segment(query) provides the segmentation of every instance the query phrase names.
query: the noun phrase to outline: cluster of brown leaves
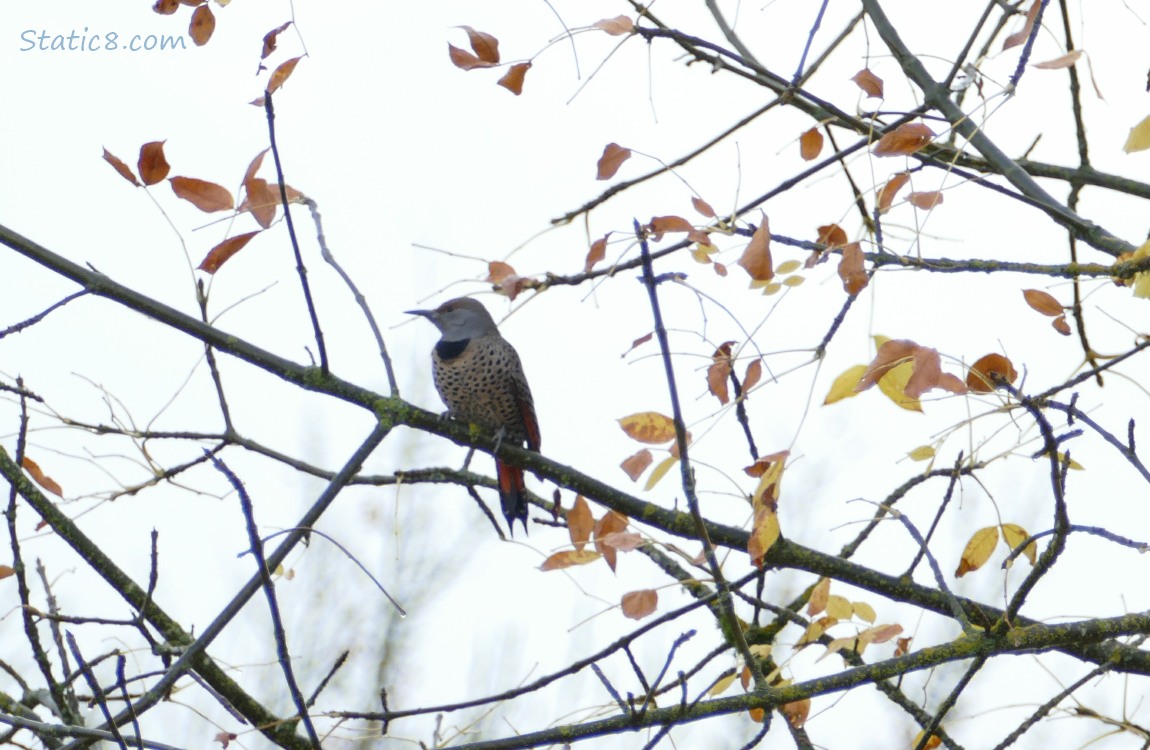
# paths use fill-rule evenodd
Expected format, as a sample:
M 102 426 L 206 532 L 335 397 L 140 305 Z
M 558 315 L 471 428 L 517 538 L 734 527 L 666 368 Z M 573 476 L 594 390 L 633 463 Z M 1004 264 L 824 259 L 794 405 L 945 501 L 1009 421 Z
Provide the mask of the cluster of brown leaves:
M 465 71 L 481 68 L 497 67 L 500 63 L 499 42 L 494 36 L 474 29 L 469 26 L 460 26 L 467 33 L 472 53 L 449 44 L 449 56 L 452 64 Z M 531 60 L 511 65 L 507 71 L 496 83 L 518 96 L 522 93 L 526 73 L 532 66 Z
M 513 300 L 523 291 L 528 288 L 534 288 L 537 284 L 533 278 L 519 276 L 511 265 L 500 261 L 491 261 L 488 265 L 489 274 L 485 280 L 493 285 L 493 290 Z
M 709 391 L 718 398 L 721 404 L 726 405 L 729 401 L 728 382 L 732 376 L 734 362 L 732 356 L 732 348 L 736 342 L 728 341 L 720 345 L 712 356 L 713 363 L 708 369 L 706 377 Z M 739 385 L 743 396 L 760 381 L 762 373 L 762 360 L 756 357 L 747 367 L 742 381 Z
M 1072 334 L 1065 315 L 1065 308 L 1050 294 L 1040 290 L 1028 289 L 1023 291 L 1024 298 L 1029 306 L 1043 315 L 1054 318 L 1051 323 L 1053 328 L 1061 334 L 1067 336 Z
M 153 5 L 153 11 L 161 15 L 173 15 L 181 5 L 194 6 L 189 24 L 188 34 L 197 46 L 203 46 L 209 41 L 216 27 L 216 20 L 207 0 L 157 0 Z M 227 5 L 226 2 L 219 5 Z
M 748 541 L 748 553 L 753 564 L 762 568 L 765 556 L 780 536 L 780 528 L 778 516 L 778 505 L 785 462 L 789 455 L 789 451 L 784 450 L 760 458 L 744 470 L 747 475 L 760 480 L 752 495 L 752 526 Z

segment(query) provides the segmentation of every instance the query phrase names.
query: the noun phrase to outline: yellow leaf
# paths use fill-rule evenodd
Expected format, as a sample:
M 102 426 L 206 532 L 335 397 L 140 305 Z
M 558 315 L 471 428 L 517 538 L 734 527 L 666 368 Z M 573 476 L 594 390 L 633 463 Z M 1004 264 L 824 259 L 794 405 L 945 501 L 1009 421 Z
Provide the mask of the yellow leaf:
M 796 287 L 805 282 L 805 277 L 797 275 L 792 275 L 783 279 L 782 284 L 788 287 Z
M 1150 148 L 1150 117 L 1149 115 L 1132 128 L 1125 144 L 1123 148 L 1126 153 L 1131 153 L 1144 150 Z
M 780 535 L 778 516 L 774 509 L 768 505 L 764 505 L 756 510 L 752 531 L 748 543 L 748 552 L 754 564 L 761 566 L 763 559 Z
M 922 461 L 931 459 L 935 457 L 935 448 L 925 445 L 914 449 L 907 454 L 909 458 L 914 461 Z
M 631 438 L 643 443 L 656 444 L 668 442 L 676 437 L 674 423 L 671 418 L 659 413 L 647 411 L 634 414 L 617 420 L 624 431 Z
M 775 270 L 776 275 L 780 275 L 792 273 L 800 268 L 802 264 L 799 260 L 788 260 L 778 265 Z
M 828 615 L 838 620 L 847 620 L 851 618 L 853 613 L 853 608 L 849 600 L 844 597 L 837 595 L 829 595 L 826 610 Z
M 852 604 L 855 615 L 864 621 L 872 623 L 876 620 L 876 613 L 870 605 L 864 602 L 855 602 Z
M 903 409 L 919 412 L 923 411 L 919 399 L 906 396 L 905 389 L 914 371 L 914 362 L 906 361 L 892 368 L 881 377 L 878 382 L 878 387 L 890 400 Z
M 708 697 L 713 697 L 724 693 L 734 682 L 737 678 L 737 674 L 733 673 L 717 681 L 708 692 Z
M 1133 285 L 1133 293 L 1136 298 L 1150 298 L 1150 272 L 1143 272 L 1135 274 Z M 1130 260 L 1136 260 L 1144 258 L 1150 255 L 1150 240 L 1148 240 L 1131 255 Z
M 648 479 L 644 489 L 649 490 L 653 488 L 663 477 L 679 460 L 674 456 L 669 456 L 659 463 L 651 473 Z
M 818 582 L 812 589 L 807 608 L 807 612 L 808 616 L 813 616 L 822 613 L 826 608 L 829 596 L 830 582 L 830 578 L 821 578 Z
M 1004 523 L 1001 527 L 1003 538 L 1012 551 L 1030 537 L 1029 533 L 1021 526 L 1011 523 Z M 1036 563 L 1037 544 L 1033 541 L 1027 545 L 1022 554 L 1026 556 L 1032 566 Z
M 824 401 L 825 406 L 847 398 L 851 398 L 860 395 L 854 390 L 868 369 L 868 365 L 862 364 L 853 366 L 842 373 L 835 379 Z
M 763 286 L 765 296 L 771 296 L 777 293 L 782 289 L 782 284 L 774 281 L 767 283 Z M 752 287 L 754 287 L 754 282 L 752 282 Z
M 965 548 L 955 575 L 960 578 L 967 573 L 978 569 L 986 563 L 993 551 L 998 541 L 999 534 L 997 526 L 981 528 L 972 535 Z

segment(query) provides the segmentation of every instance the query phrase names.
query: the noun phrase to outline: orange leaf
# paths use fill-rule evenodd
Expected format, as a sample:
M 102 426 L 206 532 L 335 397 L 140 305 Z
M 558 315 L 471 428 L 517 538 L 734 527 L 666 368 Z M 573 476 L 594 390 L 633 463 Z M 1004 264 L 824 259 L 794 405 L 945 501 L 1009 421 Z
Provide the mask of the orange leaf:
M 906 123 L 883 135 L 876 144 L 873 150 L 874 155 L 882 157 L 913 154 L 928 145 L 935 135 L 927 126 L 921 123 Z
M 818 227 L 818 235 L 817 242 L 831 248 L 845 246 L 848 242 L 848 238 L 844 230 L 838 224 L 831 224 Z
M 477 68 L 485 68 L 494 67 L 496 63 L 486 62 L 466 51 L 449 44 L 449 57 L 452 63 L 457 67 L 463 70 L 471 70 Z
M 277 36 L 284 31 L 293 23 L 289 21 L 268 32 L 263 38 L 263 45 L 261 53 L 261 60 L 267 58 L 277 47 Z
M 748 365 L 742 385 L 743 393 L 746 394 L 760 381 L 762 373 L 762 363 L 761 359 L 756 359 Z
M 234 201 L 229 191 L 220 185 L 200 179 L 176 176 L 168 179 L 174 192 L 178 197 L 190 202 L 202 211 L 209 213 L 234 208 Z
M 245 184 L 255 176 L 262 164 L 263 159 L 270 149 L 265 149 L 257 154 L 249 164 L 244 176 L 243 180 Z
M 589 273 L 592 269 L 594 265 L 605 259 L 605 250 L 609 233 L 601 238 L 593 242 L 585 260 L 584 272 Z
M 633 439 L 643 443 L 654 444 L 661 444 L 677 438 L 674 423 L 671 418 L 656 412 L 647 411 L 634 414 L 617 420 L 625 433 Z
M 728 341 L 719 346 L 712 356 L 713 362 L 707 372 L 707 381 L 709 391 L 718 398 L 721 404 L 726 405 L 729 400 L 727 381 L 732 370 L 731 351 L 735 341 Z
M 499 62 L 500 58 L 498 48 L 498 40 L 491 35 L 486 33 L 477 31 L 469 26 L 464 26 L 458 27 L 465 30 L 468 35 L 470 44 L 473 50 L 480 60 L 486 63 L 495 64 Z
M 1083 50 L 1074 50 L 1054 59 L 1034 64 L 1033 67 L 1039 69 L 1059 69 L 1072 66 L 1083 54 Z
M 245 246 L 256 235 L 263 230 L 258 230 L 229 238 L 221 242 L 211 249 L 198 268 L 210 274 L 216 273 L 222 265 Z
M 599 538 L 599 542 L 603 545 L 624 552 L 632 551 L 643 545 L 643 539 L 640 534 L 633 532 L 612 532 Z
M 1004 41 L 1003 50 L 1009 49 L 1024 43 L 1030 35 L 1035 23 L 1043 0 L 1035 0 L 1027 14 L 1025 22 L 1021 30 L 1008 36 Z
M 126 164 L 116 156 L 112 154 L 105 148 L 103 151 L 103 159 L 113 167 L 123 178 L 127 180 L 135 186 L 139 187 L 141 184 Z
M 580 495 L 576 499 L 572 508 L 566 516 L 570 537 L 575 549 L 579 551 L 583 550 L 586 543 L 589 539 L 594 526 L 594 520 L 590 509 L 585 499 Z
M 167 177 L 170 167 L 165 158 L 163 151 L 164 141 L 145 143 L 140 150 L 137 168 L 141 178 L 145 185 L 153 185 Z
M 5 565 L 0 565 L 0 580 L 11 576 L 15 574 L 15 570 L 9 566 Z
M 1060 315 L 1052 321 L 1052 326 L 1061 334 L 1067 336 L 1071 335 L 1071 330 L 1066 320 L 1065 315 Z
M 272 94 L 282 86 L 292 74 L 301 57 L 294 57 L 278 65 L 270 77 L 265 90 L 266 94 Z
M 189 34 L 196 46 L 202 46 L 208 42 L 214 32 L 216 24 L 215 17 L 211 10 L 209 5 L 205 3 L 196 7 L 192 14 L 189 30 Z
M 865 68 L 857 73 L 850 79 L 854 82 L 870 97 L 883 98 L 883 81 L 868 69 Z
M 1009 359 L 997 353 L 990 353 L 978 359 L 972 366 L 966 378 L 966 384 L 971 392 L 978 393 L 991 393 L 994 389 L 998 378 L 1012 384 L 1017 379 L 1017 373 Z
M 797 701 L 794 701 L 781 705 L 780 710 L 787 719 L 791 726 L 797 729 L 802 727 L 808 717 L 812 703 L 808 697 Z
M 1046 292 L 1034 289 L 1023 290 L 1023 294 L 1027 304 L 1040 313 L 1047 316 L 1054 317 L 1061 316 L 1064 312 L 1064 308 L 1053 296 Z
M 549 571 L 562 569 L 574 566 L 585 565 L 599 559 L 601 555 L 595 551 L 587 550 L 569 550 L 556 553 L 548 557 L 540 566 L 540 571 Z
M 239 209 L 241 211 L 249 211 L 258 224 L 263 228 L 268 228 L 274 220 L 279 202 L 279 195 L 263 178 L 252 178 L 245 181 L 245 198 Z
M 501 77 L 497 83 L 517 96 L 521 94 L 524 81 L 525 74 L 532 66 L 532 62 L 525 62 L 512 65 L 506 74 Z
M 939 191 L 928 191 L 926 192 L 913 192 L 908 195 L 907 199 L 912 205 L 921 210 L 929 210 L 942 203 L 944 198 L 943 194 Z
M 842 249 L 842 256 L 838 268 L 838 272 L 843 283 L 844 290 L 851 296 L 855 296 L 868 285 L 869 279 L 865 269 L 863 252 L 858 242 L 846 244 Z
M 824 138 L 816 127 L 805 131 L 800 137 L 800 156 L 805 161 L 811 161 L 818 157 L 823 146 Z
M 597 164 L 597 180 L 607 180 L 614 176 L 623 163 L 630 158 L 632 153 L 630 149 L 624 148 L 615 143 L 609 143 L 604 149 L 603 153 Z
M 498 284 L 506 278 L 511 276 L 515 276 L 516 273 L 512 266 L 506 263 L 497 261 L 489 262 L 489 275 L 485 280 L 490 283 Z
M 814 616 L 822 613 L 826 608 L 831 583 L 829 578 L 821 578 L 814 586 L 810 595 L 806 612 L 808 616 Z
M 36 462 L 26 456 L 23 456 L 21 465 L 28 473 L 36 484 L 37 484 L 46 491 L 63 498 L 62 488 L 57 482 L 43 472 Z
M 594 534 L 596 551 L 603 556 L 612 571 L 615 571 L 617 551 L 614 546 L 604 543 L 604 538 L 609 538 L 614 534 L 626 531 L 629 521 L 627 517 L 613 510 L 609 510 L 597 523 L 594 530 Z
M 762 223 L 754 232 L 751 240 L 738 262 L 754 281 L 769 281 L 774 275 L 773 265 L 770 252 L 770 235 L 767 217 L 764 215 Z
M 610 19 L 603 19 L 591 25 L 592 27 L 604 31 L 609 35 L 616 36 L 632 33 L 634 29 L 634 25 L 630 18 L 624 15 L 620 15 Z
M 621 600 L 621 609 L 624 616 L 630 619 L 639 620 L 653 613 L 657 609 L 658 596 L 656 591 L 651 589 L 635 591 L 624 594 Z
M 789 455 L 789 450 L 782 450 L 759 458 L 750 466 L 743 468 L 744 473 L 753 478 L 760 478 L 774 463 L 785 460 Z
M 645 448 L 626 459 L 622 462 L 621 467 L 632 481 L 637 481 L 642 474 L 653 461 L 653 457 L 651 452 Z
M 879 192 L 878 197 L 878 206 L 880 214 L 885 213 L 890 209 L 892 203 L 898 192 L 909 180 L 910 175 L 909 172 L 901 172 L 892 176 Z
M 706 218 L 715 218 L 716 214 L 714 210 L 709 203 L 698 197 L 692 197 L 691 202 L 696 211 Z

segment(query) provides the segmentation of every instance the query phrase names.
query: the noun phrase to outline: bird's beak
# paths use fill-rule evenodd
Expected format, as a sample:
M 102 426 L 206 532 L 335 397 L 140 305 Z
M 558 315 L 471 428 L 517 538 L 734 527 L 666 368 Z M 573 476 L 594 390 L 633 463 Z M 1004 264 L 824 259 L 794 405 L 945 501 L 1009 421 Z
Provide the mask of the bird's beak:
M 410 310 L 405 312 L 405 314 L 420 316 L 427 318 L 431 318 L 434 312 L 435 311 L 429 310 Z

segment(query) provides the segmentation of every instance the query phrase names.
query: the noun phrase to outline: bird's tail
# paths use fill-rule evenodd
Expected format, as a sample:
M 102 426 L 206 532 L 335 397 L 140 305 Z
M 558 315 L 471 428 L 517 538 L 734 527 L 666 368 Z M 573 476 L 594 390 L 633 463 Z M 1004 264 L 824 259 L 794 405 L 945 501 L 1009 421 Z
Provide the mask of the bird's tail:
M 496 460 L 496 467 L 500 497 L 503 512 L 507 520 L 512 536 L 514 531 L 514 521 L 518 518 L 523 524 L 525 533 L 527 533 L 528 503 L 526 492 L 523 468 L 509 465 L 500 460 Z

